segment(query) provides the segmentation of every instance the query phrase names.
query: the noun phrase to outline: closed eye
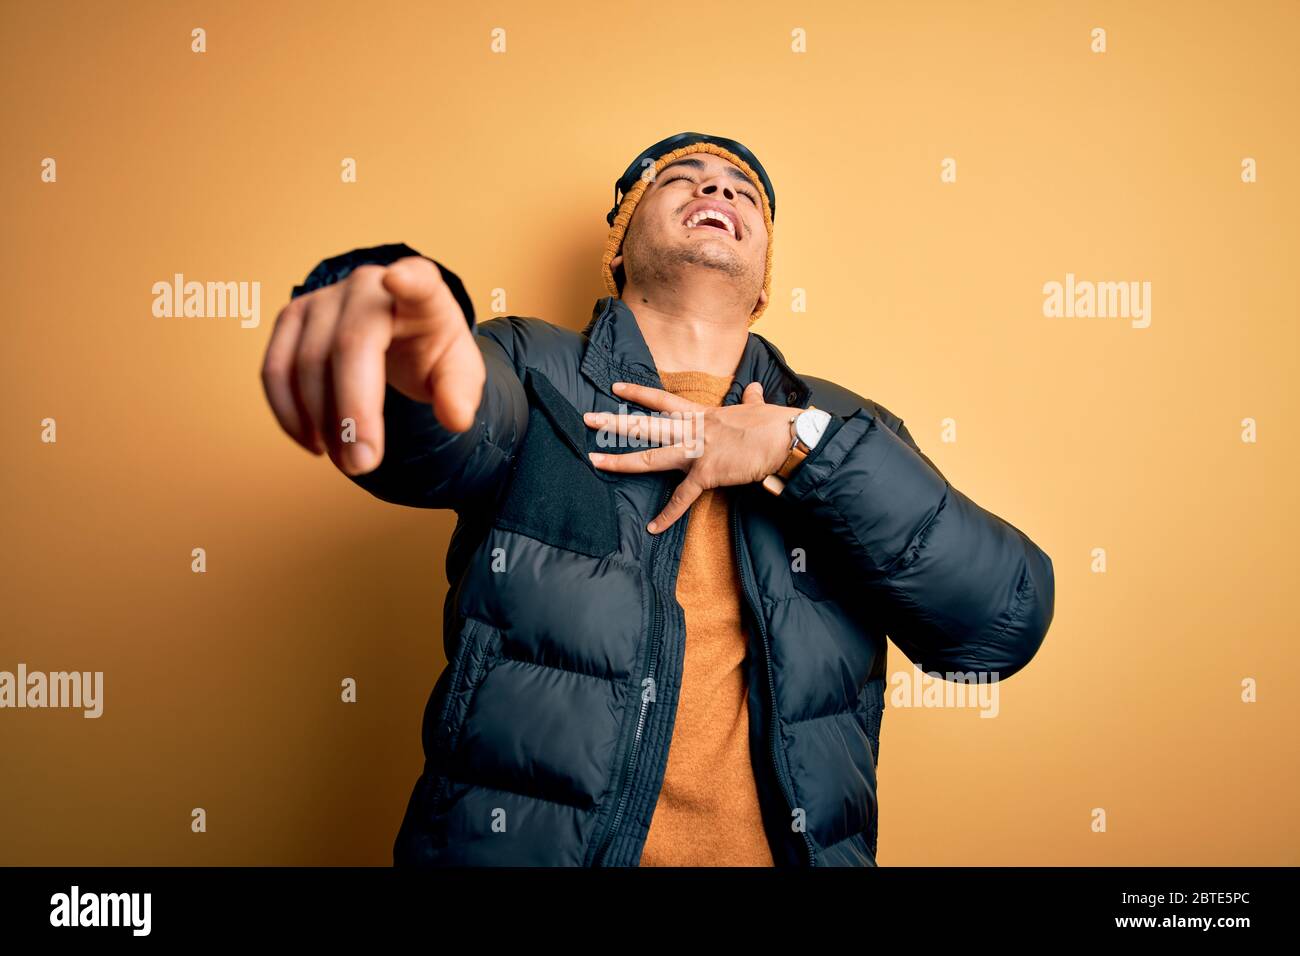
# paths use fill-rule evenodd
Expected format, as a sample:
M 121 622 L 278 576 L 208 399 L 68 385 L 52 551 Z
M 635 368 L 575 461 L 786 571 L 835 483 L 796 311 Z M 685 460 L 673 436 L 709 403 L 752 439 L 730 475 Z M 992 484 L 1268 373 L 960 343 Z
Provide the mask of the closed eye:
M 695 181 L 688 176 L 683 174 L 675 174 L 660 182 L 660 187 L 665 186 L 677 180 L 684 180 L 693 183 Z M 748 198 L 756 206 L 760 205 L 758 199 L 751 191 L 738 187 L 737 191 Z

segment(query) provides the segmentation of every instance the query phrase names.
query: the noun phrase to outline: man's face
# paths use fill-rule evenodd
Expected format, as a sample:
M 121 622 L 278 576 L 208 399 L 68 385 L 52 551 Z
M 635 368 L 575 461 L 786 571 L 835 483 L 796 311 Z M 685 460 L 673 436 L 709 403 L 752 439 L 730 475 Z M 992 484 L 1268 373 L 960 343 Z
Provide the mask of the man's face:
M 703 152 L 686 155 L 660 170 L 639 201 L 625 236 L 620 257 L 626 279 L 645 287 L 674 282 L 684 269 L 711 269 L 731 277 L 744 301 L 758 303 L 763 293 L 768 238 L 760 196 L 750 179 L 734 164 L 715 154 Z

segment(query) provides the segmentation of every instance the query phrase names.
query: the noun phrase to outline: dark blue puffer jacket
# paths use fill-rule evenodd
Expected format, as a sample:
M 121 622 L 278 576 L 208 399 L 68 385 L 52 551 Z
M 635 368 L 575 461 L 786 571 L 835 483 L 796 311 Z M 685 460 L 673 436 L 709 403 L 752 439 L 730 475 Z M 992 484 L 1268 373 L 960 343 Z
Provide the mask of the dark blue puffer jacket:
M 689 513 L 658 536 L 644 530 L 682 476 L 676 472 L 614 476 L 591 467 L 585 454 L 597 449 L 597 433 L 582 422 L 584 410 L 619 411 L 610 383 L 620 380 L 663 387 L 632 312 L 620 299 L 602 297 L 582 334 L 516 315 L 477 322 L 460 279 L 437 264 L 473 327 L 488 377 L 475 426 L 463 434 L 443 430 L 430 409 L 389 387 L 385 402 L 386 452 L 379 469 L 353 480 L 383 500 L 410 506 L 455 509 L 459 518 L 448 550 L 444 642 L 448 664 L 433 688 L 422 723 L 425 760 L 394 846 L 395 864 L 636 866 L 663 778 L 680 685 L 685 629 L 674 586 Z M 876 766 L 885 687 L 887 636 L 923 671 L 1007 678 L 1034 657 L 1054 614 L 1054 574 L 1051 559 L 1021 531 L 956 490 L 916 445 L 900 419 L 883 406 L 827 381 L 793 373 L 773 345 L 752 331 L 724 405 L 737 403 L 747 383 L 761 381 L 766 401 L 831 411 L 831 428 L 779 497 L 756 485 L 732 488 L 733 538 L 750 643 L 748 703 L 751 753 L 767 837 L 778 866 L 874 866 L 877 834 Z M 337 281 L 362 262 L 386 264 L 415 251 L 396 243 L 322 261 L 294 295 Z

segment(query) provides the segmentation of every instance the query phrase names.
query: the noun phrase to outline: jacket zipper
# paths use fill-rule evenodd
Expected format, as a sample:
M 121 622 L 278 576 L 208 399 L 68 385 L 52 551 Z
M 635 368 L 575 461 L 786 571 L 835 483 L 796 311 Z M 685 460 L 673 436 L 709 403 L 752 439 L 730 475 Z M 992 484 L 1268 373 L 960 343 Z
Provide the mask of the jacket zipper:
M 745 559 L 739 511 L 734 502 L 731 510 L 733 546 L 743 594 L 752 616 L 757 625 L 764 653 L 770 706 L 769 715 L 769 737 L 771 757 L 790 812 L 795 812 L 793 790 L 779 755 L 778 718 L 777 702 L 770 647 L 764 620 L 752 597 L 748 582 L 748 566 Z M 816 854 L 812 841 L 805 829 L 801 833 L 806 848 L 808 866 L 816 866 Z
M 656 673 L 663 628 L 663 611 L 654 582 L 654 565 L 659 543 L 666 531 L 653 536 L 650 547 L 649 564 L 651 579 L 650 593 L 653 604 L 653 621 L 645 675 L 641 683 L 641 703 L 633 740 L 623 767 L 620 783 L 620 794 L 616 809 L 599 844 L 592 861 L 593 867 L 602 865 L 604 858 L 622 821 L 630 794 L 632 774 L 639 751 L 649 705 L 644 686 L 646 680 L 654 680 Z M 667 504 L 672 492 L 672 483 L 670 478 L 664 482 L 664 489 L 656 515 L 660 513 Z

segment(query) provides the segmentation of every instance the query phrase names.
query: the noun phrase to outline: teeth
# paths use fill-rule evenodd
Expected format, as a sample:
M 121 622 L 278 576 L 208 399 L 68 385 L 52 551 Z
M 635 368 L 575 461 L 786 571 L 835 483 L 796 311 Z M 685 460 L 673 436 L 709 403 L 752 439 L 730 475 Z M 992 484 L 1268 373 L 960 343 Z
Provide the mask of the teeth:
M 711 210 L 702 210 L 689 217 L 686 223 L 688 227 L 693 228 L 706 219 L 722 223 L 734 239 L 736 235 L 735 225 L 729 217 L 719 211 Z

